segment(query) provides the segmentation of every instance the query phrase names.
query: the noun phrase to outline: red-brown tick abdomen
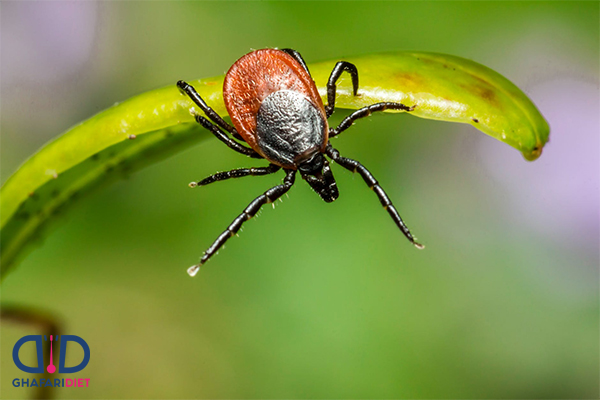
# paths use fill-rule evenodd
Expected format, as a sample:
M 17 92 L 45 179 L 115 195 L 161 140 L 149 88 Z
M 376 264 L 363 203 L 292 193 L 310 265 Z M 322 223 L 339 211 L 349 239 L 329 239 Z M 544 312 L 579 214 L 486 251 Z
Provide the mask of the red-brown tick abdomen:
M 256 117 L 264 99 L 272 93 L 283 90 L 295 91 L 305 96 L 320 112 L 326 125 L 327 119 L 322 101 L 315 84 L 309 74 L 298 61 L 283 51 L 275 49 L 264 49 L 254 51 L 244 56 L 234 63 L 227 73 L 224 82 L 223 95 L 226 108 L 237 131 L 253 149 L 266 158 L 257 143 L 256 129 L 257 123 Z M 324 150 L 328 139 L 327 134 L 328 130 L 325 126 L 325 139 L 322 146 Z

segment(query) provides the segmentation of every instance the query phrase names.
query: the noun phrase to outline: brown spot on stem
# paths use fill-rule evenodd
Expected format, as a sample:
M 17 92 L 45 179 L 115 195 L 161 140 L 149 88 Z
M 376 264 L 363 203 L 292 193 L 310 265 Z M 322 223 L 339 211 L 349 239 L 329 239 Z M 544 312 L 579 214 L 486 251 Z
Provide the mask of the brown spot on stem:
M 494 105 L 498 105 L 498 100 L 495 92 L 493 88 L 486 82 L 480 79 L 480 84 L 466 84 L 468 85 L 461 84 L 459 85 L 463 88 L 468 92 L 472 93 L 485 101 Z
M 407 73 L 404 72 L 395 74 L 395 76 L 401 87 L 408 89 L 415 89 L 423 86 L 423 79 L 421 75 L 413 73 Z

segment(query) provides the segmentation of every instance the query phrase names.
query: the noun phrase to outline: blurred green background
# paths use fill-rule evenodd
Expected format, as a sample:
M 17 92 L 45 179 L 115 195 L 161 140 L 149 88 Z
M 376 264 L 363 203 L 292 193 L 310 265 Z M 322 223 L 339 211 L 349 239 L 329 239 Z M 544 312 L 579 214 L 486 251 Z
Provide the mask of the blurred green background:
M 392 50 L 417 50 L 447 53 L 475 60 L 505 75 L 530 96 L 551 125 L 551 140 L 540 159 L 530 164 L 515 150 L 467 126 L 419 119 L 404 115 L 377 115 L 361 121 L 334 142 L 342 153 L 362 161 L 375 174 L 426 249 L 418 252 L 405 240 L 360 178 L 334 166 L 341 198 L 326 205 L 301 179 L 274 211 L 268 206 L 193 279 L 184 272 L 253 198 L 280 181 L 283 175 L 240 179 L 191 190 L 186 184 L 218 171 L 265 164 L 239 156 L 214 138 L 103 190 L 74 208 L 48 238 L 2 283 L 2 302 L 23 304 L 52 311 L 65 322 L 65 332 L 83 337 L 91 347 L 91 364 L 77 376 L 91 378 L 89 389 L 57 389 L 58 398 L 597 398 L 599 385 L 599 120 L 599 3 L 591 2 L 1 2 L 1 171 L 3 183 L 30 154 L 61 132 L 118 101 L 178 81 L 222 74 L 244 53 L 263 47 L 292 47 L 310 62 Z M 12 346 L 21 335 L 38 333 L 32 327 L 3 323 L 1 330 L 1 398 L 30 398 L 32 389 L 12 388 L 12 378 L 27 377 L 12 364 Z M 349 112 L 339 109 L 332 118 L 333 125 Z

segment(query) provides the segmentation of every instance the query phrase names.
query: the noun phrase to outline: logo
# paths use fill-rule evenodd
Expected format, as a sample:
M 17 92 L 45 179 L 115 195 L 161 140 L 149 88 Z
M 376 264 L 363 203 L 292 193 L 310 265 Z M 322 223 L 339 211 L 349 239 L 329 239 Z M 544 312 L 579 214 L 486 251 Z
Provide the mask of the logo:
M 12 353 L 14 364 L 23 372 L 34 374 L 43 374 L 45 370 L 50 374 L 58 373 L 65 374 L 80 372 L 87 366 L 90 360 L 90 349 L 85 340 L 78 336 L 72 335 L 64 335 L 56 336 L 50 335 L 50 352 L 47 366 L 45 367 L 43 349 L 43 342 L 49 340 L 45 335 L 27 335 L 18 340 L 15 345 Z M 55 387 L 87 387 L 89 383 L 89 379 L 39 379 L 39 383 L 35 378 L 29 385 L 29 379 L 19 379 L 17 378 L 13 380 L 13 386 L 18 387 L 50 386 Z M 19 351 L 24 344 L 29 342 L 34 342 L 35 344 L 37 359 L 37 366 L 29 366 L 24 364 L 19 357 Z M 84 354 L 83 360 L 78 365 L 72 366 L 66 366 L 65 364 L 67 349 L 72 348 L 74 346 L 80 346 Z M 55 359 L 58 359 L 58 365 L 55 365 Z

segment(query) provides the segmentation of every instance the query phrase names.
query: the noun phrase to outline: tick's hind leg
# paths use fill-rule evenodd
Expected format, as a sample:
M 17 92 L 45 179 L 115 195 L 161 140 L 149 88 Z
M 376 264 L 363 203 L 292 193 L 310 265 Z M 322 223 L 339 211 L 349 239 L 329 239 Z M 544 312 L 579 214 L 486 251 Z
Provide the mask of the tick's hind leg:
M 326 152 L 336 163 L 353 172 L 358 172 L 362 177 L 369 187 L 372 190 L 376 193 L 382 205 L 388 212 L 396 224 L 409 241 L 416 247 L 420 249 L 424 249 L 424 246 L 418 243 L 410 232 L 408 228 L 403 221 L 398 212 L 385 192 L 378 182 L 368 170 L 358 161 L 340 156 L 339 152 L 329 144 L 328 145 Z
M 413 111 L 416 106 L 408 106 L 401 103 L 389 102 L 383 102 L 370 105 L 357 110 L 348 116 L 334 129 L 330 129 L 329 134 L 330 138 L 335 136 L 347 129 L 358 119 L 370 116 L 374 112 L 381 112 L 389 109 L 392 110 L 402 110 L 408 112 Z
M 238 232 L 244 222 L 252 218 L 260 209 L 265 204 L 272 203 L 288 191 L 294 183 L 296 170 L 286 170 L 286 176 L 284 179 L 283 184 L 273 187 L 252 201 L 246 208 L 215 241 L 205 252 L 199 263 L 187 269 L 189 275 L 194 276 L 198 272 L 199 268 L 225 244 L 227 240 Z
M 198 182 L 190 182 L 189 187 L 205 186 L 211 183 L 232 178 L 238 178 L 248 176 L 258 176 L 271 174 L 277 172 L 281 167 L 271 163 L 268 167 L 249 168 L 237 169 L 229 171 L 221 172 L 217 173 L 206 178 Z
M 195 104 L 199 106 L 202 111 L 215 123 L 221 128 L 227 131 L 232 134 L 235 138 L 239 140 L 244 140 L 237 132 L 234 127 L 230 125 L 217 113 L 207 104 L 197 92 L 193 86 L 184 81 L 181 80 L 177 82 L 178 88 L 183 92 L 188 95 Z

